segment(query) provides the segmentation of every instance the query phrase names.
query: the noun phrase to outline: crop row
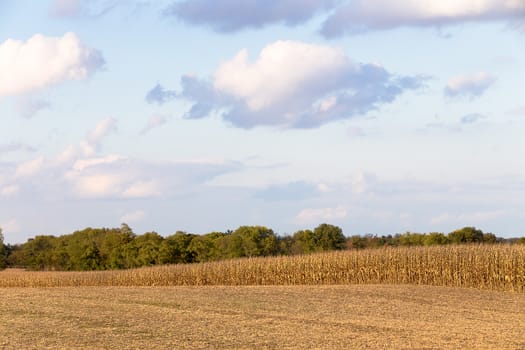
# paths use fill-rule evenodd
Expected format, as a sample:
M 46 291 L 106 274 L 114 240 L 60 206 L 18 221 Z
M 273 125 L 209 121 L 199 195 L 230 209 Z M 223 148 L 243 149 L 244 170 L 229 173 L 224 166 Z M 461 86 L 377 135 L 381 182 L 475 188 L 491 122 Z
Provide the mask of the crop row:
M 48 287 L 83 286 L 176 286 L 185 285 L 192 286 L 215 285 L 292 285 L 369 284 L 410 284 L 476 288 L 490 290 L 525 292 L 525 245 L 453 245 L 451 246 L 407 247 L 338 251 L 306 255 L 246 258 L 204 263 L 167 265 L 125 270 L 73 272 L 29 271 L 10 269 L 0 273 L 0 287 Z

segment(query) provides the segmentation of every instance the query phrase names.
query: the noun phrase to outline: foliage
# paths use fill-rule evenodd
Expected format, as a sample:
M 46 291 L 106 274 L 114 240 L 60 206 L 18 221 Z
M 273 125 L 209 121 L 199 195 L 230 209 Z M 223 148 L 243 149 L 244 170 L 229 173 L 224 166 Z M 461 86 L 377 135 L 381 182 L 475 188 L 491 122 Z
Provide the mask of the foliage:
M 474 227 L 465 227 L 454 231 L 448 234 L 448 237 L 451 242 L 456 244 L 463 243 L 479 243 L 483 242 L 483 231 L 479 230 Z
M 297 231 L 293 235 L 281 237 L 275 234 L 273 230 L 263 226 L 242 226 L 234 231 L 216 232 L 200 235 L 178 231 L 174 234 L 164 237 L 155 232 L 148 232 L 137 236 L 127 224 L 122 224 L 120 228 L 89 228 L 58 237 L 47 235 L 37 236 L 20 245 L 10 246 L 0 245 L 0 266 L 19 267 L 35 270 L 94 270 L 125 269 L 167 264 L 202 263 L 221 260 L 246 257 L 250 258 L 268 256 L 309 254 L 336 250 L 412 246 L 427 246 L 468 243 L 485 244 L 501 243 L 505 241 L 491 233 L 485 233 L 473 227 L 466 227 L 454 231 L 446 235 L 438 232 L 426 233 L 407 232 L 403 234 L 385 235 L 381 236 L 371 235 L 345 237 L 340 227 L 324 223 L 312 230 L 308 229 Z
M 346 245 L 346 239 L 340 227 L 324 223 L 314 229 L 313 231 L 309 230 L 302 230 L 295 233 L 293 237 L 295 242 L 293 246 L 294 253 L 305 254 L 315 252 L 344 249 Z

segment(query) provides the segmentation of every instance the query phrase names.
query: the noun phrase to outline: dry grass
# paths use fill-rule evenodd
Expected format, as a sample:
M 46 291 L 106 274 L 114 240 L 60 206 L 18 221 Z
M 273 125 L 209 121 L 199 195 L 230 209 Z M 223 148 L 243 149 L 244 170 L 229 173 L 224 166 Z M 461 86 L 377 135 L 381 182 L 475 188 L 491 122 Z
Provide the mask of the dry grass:
M 1 290 L 0 307 L 0 348 L 5 349 L 525 349 L 525 299 L 522 294 L 485 291 L 460 288 L 413 286 L 362 285 L 358 286 L 290 286 L 154 287 L 10 288 Z
M 163 266 L 120 271 L 72 272 L 28 272 L 17 270 L 0 272 L 0 287 L 59 287 L 82 286 L 170 286 L 231 285 L 324 285 L 347 284 L 405 284 L 462 287 L 490 290 L 525 292 L 525 246 L 493 245 L 458 246 L 415 247 L 399 248 L 371 249 L 360 251 L 347 251 L 301 256 L 242 259 L 200 264 Z

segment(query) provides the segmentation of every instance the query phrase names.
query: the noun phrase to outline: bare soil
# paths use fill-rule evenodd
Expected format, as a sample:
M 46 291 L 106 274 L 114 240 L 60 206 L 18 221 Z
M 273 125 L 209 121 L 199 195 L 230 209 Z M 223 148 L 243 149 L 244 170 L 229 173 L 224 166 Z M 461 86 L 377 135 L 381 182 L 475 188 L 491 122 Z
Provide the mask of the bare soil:
M 438 287 L 375 285 L 355 286 L 174 287 L 143 287 L 139 288 L 117 287 L 61 288 L 0 288 L 0 349 L 525 349 L 525 295 L 521 294 Z

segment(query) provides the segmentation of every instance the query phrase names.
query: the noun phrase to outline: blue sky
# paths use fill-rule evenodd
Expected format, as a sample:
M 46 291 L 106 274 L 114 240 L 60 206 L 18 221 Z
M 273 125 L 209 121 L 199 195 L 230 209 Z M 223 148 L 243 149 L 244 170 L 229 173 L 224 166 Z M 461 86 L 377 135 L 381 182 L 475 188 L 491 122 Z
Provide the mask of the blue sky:
M 181 230 L 196 233 L 233 229 L 241 225 L 265 225 L 284 235 L 325 222 L 341 226 L 346 234 L 448 231 L 470 225 L 507 237 L 525 234 L 525 2 L 518 0 L 283 0 L 279 1 L 201 0 L 155 1 L 135 0 L 0 0 L 0 225 L 8 242 L 21 242 L 37 234 L 62 234 L 86 227 L 116 227 L 125 221 L 138 233 L 153 230 L 165 235 Z

